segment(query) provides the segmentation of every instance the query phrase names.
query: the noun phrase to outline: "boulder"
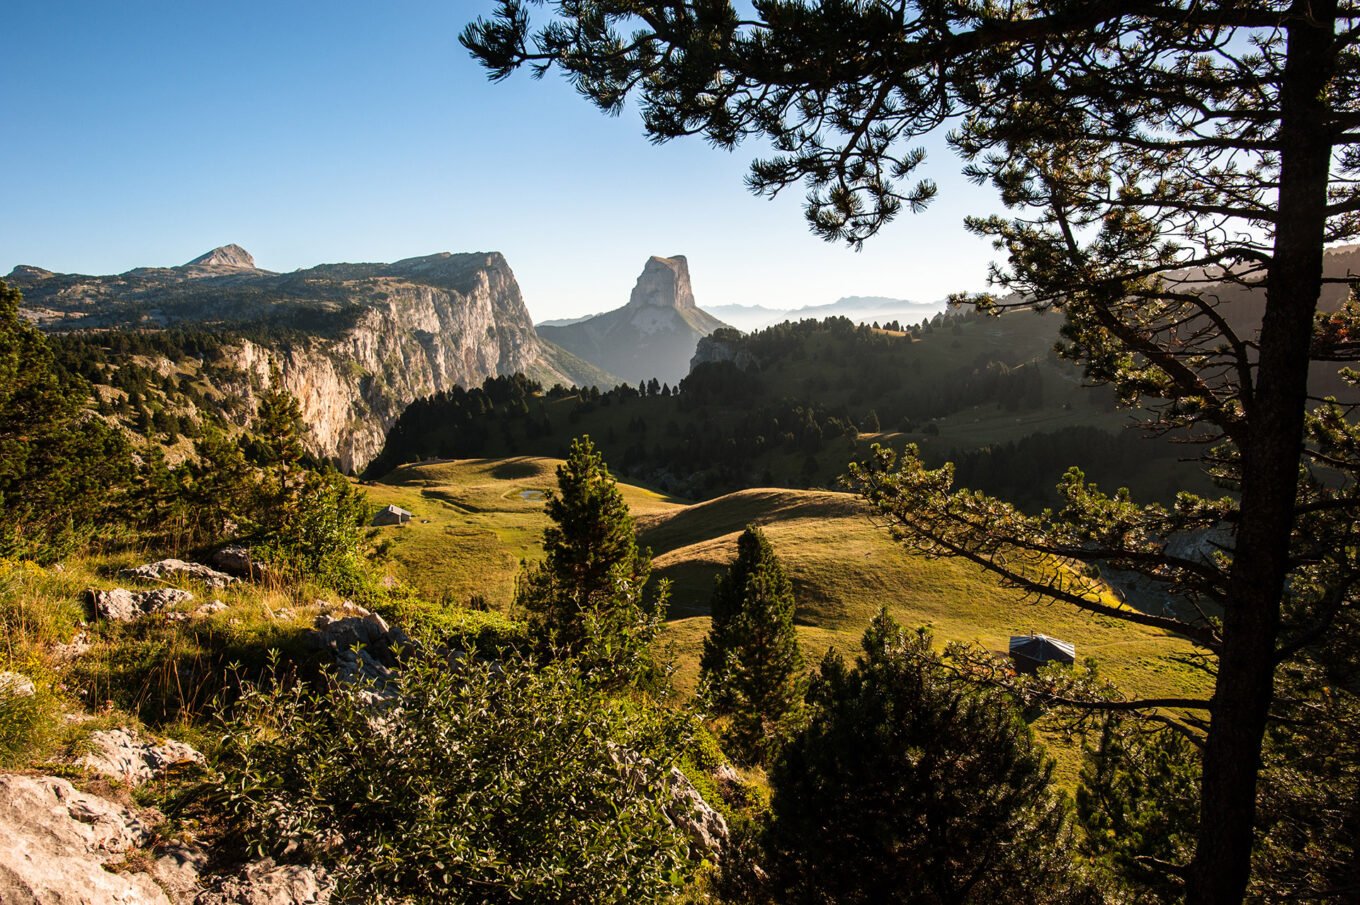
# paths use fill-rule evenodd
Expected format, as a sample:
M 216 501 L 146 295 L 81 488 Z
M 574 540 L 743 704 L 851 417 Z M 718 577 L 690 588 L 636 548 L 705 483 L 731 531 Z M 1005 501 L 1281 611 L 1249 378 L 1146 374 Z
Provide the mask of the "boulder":
M 192 592 L 171 588 L 162 588 L 149 591 L 135 592 L 120 588 L 106 591 L 94 589 L 87 591 L 96 616 L 112 621 L 129 622 L 149 613 L 160 612 L 178 604 L 193 600 Z
M 398 649 L 414 644 L 409 636 L 399 627 L 389 627 L 382 617 L 352 603 L 347 602 L 339 608 L 340 616 L 325 614 L 318 616 L 310 639 L 313 646 L 334 652 L 339 679 L 346 682 L 358 680 L 376 683 L 381 691 L 392 671 L 398 664 Z
M 217 550 L 212 557 L 213 565 L 227 574 L 257 581 L 265 579 L 269 573 L 267 564 L 256 559 L 248 548 L 238 545 L 230 545 Z
M 181 577 L 192 579 L 215 589 L 220 589 L 238 581 L 235 577 L 202 564 L 170 558 L 129 569 L 120 570 L 119 575 L 146 581 L 163 581 Z
M 228 605 L 220 599 L 214 599 L 214 600 L 200 607 L 193 612 L 193 616 L 202 618 L 228 609 Z
M 78 791 L 68 781 L 48 776 L 25 776 L 0 774 L 0 902 L 12 905 L 173 905 L 163 889 L 146 873 L 114 873 L 105 866 L 123 859 L 127 852 L 151 842 L 150 827 L 131 810 L 101 798 Z
M 666 799 L 661 802 L 663 811 L 672 824 L 683 831 L 690 837 L 692 853 L 718 863 L 729 840 L 729 830 L 722 814 L 713 808 L 679 768 L 671 767 L 662 780 Z M 629 782 L 639 786 L 646 784 L 648 771 L 654 767 L 654 762 L 632 750 L 611 744 L 609 750 L 610 758 L 624 770 Z
M 192 763 L 199 764 L 204 762 L 203 756 L 189 745 L 172 740 L 156 743 L 141 737 L 136 733 L 122 728 L 91 733 L 90 740 L 93 750 L 76 760 L 76 765 L 116 780 L 123 781 L 135 786 L 150 780 L 163 771 L 173 766 Z

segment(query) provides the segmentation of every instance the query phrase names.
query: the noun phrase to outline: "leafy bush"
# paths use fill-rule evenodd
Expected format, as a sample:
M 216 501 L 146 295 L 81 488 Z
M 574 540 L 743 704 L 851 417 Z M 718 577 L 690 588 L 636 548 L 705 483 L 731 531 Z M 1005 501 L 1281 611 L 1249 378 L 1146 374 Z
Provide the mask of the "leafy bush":
M 208 786 L 210 806 L 256 851 L 317 860 L 338 872 L 343 899 L 497 903 L 656 902 L 676 897 L 689 875 L 686 838 L 663 814 L 663 778 L 670 762 L 655 723 L 603 700 L 568 669 L 552 666 L 536 672 L 518 658 L 492 663 L 469 656 L 444 657 L 428 652 L 412 654 L 386 690 L 394 696 L 385 707 L 372 705 L 371 686 L 336 684 L 318 690 L 280 684 L 246 693 L 225 731 L 219 775 Z

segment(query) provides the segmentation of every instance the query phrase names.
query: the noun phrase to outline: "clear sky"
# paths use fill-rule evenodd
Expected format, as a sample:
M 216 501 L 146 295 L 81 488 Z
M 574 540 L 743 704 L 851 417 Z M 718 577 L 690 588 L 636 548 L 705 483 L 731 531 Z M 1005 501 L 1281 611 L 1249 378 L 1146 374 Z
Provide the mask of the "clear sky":
M 739 303 L 786 307 L 828 303 L 844 295 L 881 295 L 931 302 L 952 291 L 983 288 L 991 247 L 962 229 L 963 215 L 995 209 L 994 195 L 961 179 L 957 161 L 941 145 L 928 165 L 942 192 L 927 214 L 903 216 L 860 252 L 824 243 L 807 232 L 797 190 L 773 201 L 749 195 L 741 182 L 755 148 L 725 153 L 692 138 L 655 147 L 645 139 L 636 113 L 607 118 L 555 77 L 536 82 L 525 72 L 493 86 L 456 41 L 463 24 L 493 8 L 490 0 L 390 0 L 384 3 L 239 0 L 231 5 L 165 0 L 7 0 L 0 18 L 5 46 L 0 55 L 0 110 L 7 133 L 0 152 L 0 274 L 25 263 L 61 272 L 118 273 L 141 265 L 177 265 L 217 245 L 240 243 L 263 268 L 282 271 L 336 261 L 385 261 L 442 251 L 503 251 L 537 320 L 591 313 L 622 305 L 649 254 L 686 254 L 699 304 Z

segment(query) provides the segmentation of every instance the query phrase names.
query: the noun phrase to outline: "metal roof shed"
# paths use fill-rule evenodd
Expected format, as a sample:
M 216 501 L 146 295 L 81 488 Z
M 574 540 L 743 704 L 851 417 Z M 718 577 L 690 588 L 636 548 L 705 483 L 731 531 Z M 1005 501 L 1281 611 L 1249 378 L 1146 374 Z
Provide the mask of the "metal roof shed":
M 1032 634 L 1010 637 L 1009 653 L 1019 671 L 1030 672 L 1047 663 L 1058 662 L 1071 665 L 1075 662 L 1075 644 L 1040 634 Z

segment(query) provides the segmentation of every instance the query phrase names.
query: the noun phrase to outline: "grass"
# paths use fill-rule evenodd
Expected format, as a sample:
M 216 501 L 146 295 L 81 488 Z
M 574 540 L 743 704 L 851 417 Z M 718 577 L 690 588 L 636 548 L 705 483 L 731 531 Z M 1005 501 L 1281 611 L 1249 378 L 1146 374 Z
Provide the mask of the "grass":
M 371 501 L 380 506 L 395 504 L 413 513 L 413 520 L 405 525 L 379 529 L 378 538 L 386 547 L 391 560 L 390 572 L 413 586 L 426 599 L 464 605 L 477 595 L 499 610 L 509 608 L 521 562 L 541 559 L 541 536 L 545 524 L 544 495 L 556 486 L 555 469 L 561 460 L 537 457 L 500 459 L 436 460 L 402 467 L 364 488 Z M 658 514 L 681 505 L 678 501 L 635 485 L 620 485 L 631 510 L 638 515 Z
M 1035 605 L 967 563 L 910 555 L 870 522 L 864 504 L 845 493 L 754 488 L 693 505 L 623 482 L 619 485 L 637 519 L 641 542 L 653 550 L 656 578 L 671 582 L 670 608 L 662 639 L 674 658 L 677 684 L 684 693 L 694 690 L 714 577 L 734 558 L 737 536 L 748 523 L 760 523 L 795 586 L 798 631 L 810 669 L 832 647 L 853 659 L 864 628 L 882 605 L 906 627 L 928 626 L 938 645 L 961 640 L 1004 652 L 1011 634 L 1038 631 L 1071 641 L 1128 694 L 1180 697 L 1206 694 L 1209 680 L 1190 663 L 1193 647 L 1177 636 L 1056 605 Z M 67 561 L 63 571 L 0 563 L 0 670 L 11 669 L 34 678 L 47 710 L 101 714 L 101 722 L 144 727 L 212 747 L 204 731 L 217 695 L 231 694 L 237 671 L 250 676 L 266 669 L 270 650 L 282 650 L 286 668 L 309 672 L 319 656 L 305 644 L 313 620 L 336 596 L 305 582 L 291 586 L 236 585 L 218 592 L 187 584 L 199 599 L 180 608 L 188 612 L 214 597 L 228 603 L 227 610 L 204 618 L 152 617 L 133 624 L 86 623 L 85 589 L 141 586 L 116 576 L 119 569 L 156 557 L 151 551 Z M 521 561 L 540 558 L 545 496 L 555 485 L 555 458 L 519 457 L 428 462 L 404 467 L 363 489 L 379 505 L 394 503 L 415 514 L 407 525 L 374 529 L 374 538 L 386 548 L 385 571 L 414 590 L 389 614 L 404 624 L 499 644 L 513 641 L 520 628 L 504 619 Z M 1074 784 L 1080 747 L 1044 726 L 1065 784 Z M 27 759 L 41 760 L 89 730 L 76 727 L 54 737 L 29 739 Z M 80 632 L 87 647 L 76 658 L 60 651 Z M 490 605 L 490 613 L 470 613 L 464 608 L 475 595 Z
M 641 542 L 653 550 L 656 578 L 671 581 L 670 611 L 663 635 L 677 666 L 676 681 L 683 692 L 692 691 L 697 681 L 697 659 L 709 627 L 708 608 L 714 577 L 733 560 L 738 535 L 748 523 L 760 523 L 794 584 L 798 605 L 796 619 L 807 662 L 812 666 L 832 647 L 853 659 L 863 630 L 882 605 L 904 626 L 930 628 L 937 643 L 969 641 L 994 651 L 1006 651 L 1010 635 L 1037 631 L 1074 642 L 1080 657 L 1093 659 L 1102 673 L 1127 693 L 1142 696 L 1194 696 L 1208 693 L 1209 678 L 1191 664 L 1194 647 L 1177 635 L 1082 612 L 1061 604 L 1036 604 L 998 583 L 979 568 L 955 559 L 929 559 L 908 553 L 871 522 L 865 505 L 847 493 L 754 488 L 693 505 L 620 483 L 638 521 Z M 522 490 L 550 490 L 557 459 L 518 458 L 505 460 L 438 461 L 403 467 L 378 484 L 365 487 L 376 503 L 396 502 L 416 514 L 415 521 L 389 531 L 393 571 L 426 593 L 452 588 L 456 602 L 465 594 L 483 593 L 498 609 L 508 605 L 519 560 L 541 557 L 540 534 L 547 521 L 541 500 L 521 497 Z M 1055 752 L 1063 756 L 1062 775 L 1074 783 L 1078 748 L 1055 737 Z

